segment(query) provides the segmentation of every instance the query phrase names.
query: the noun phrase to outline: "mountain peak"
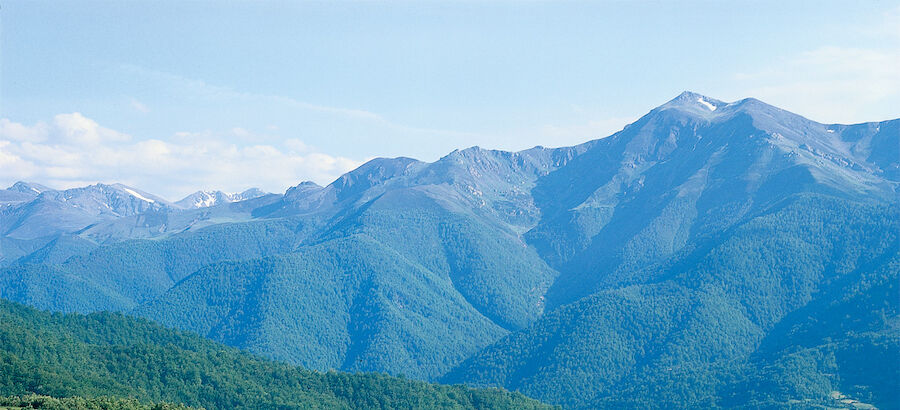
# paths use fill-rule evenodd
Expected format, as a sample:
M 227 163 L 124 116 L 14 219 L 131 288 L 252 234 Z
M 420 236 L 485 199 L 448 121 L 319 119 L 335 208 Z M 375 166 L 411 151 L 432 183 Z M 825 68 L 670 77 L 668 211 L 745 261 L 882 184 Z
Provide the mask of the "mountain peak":
M 251 188 L 239 193 L 226 193 L 220 190 L 210 191 L 198 191 L 174 203 L 180 207 L 190 209 L 193 208 L 205 208 L 224 203 L 240 202 L 241 201 L 252 199 L 268 194 L 258 188 Z
M 676 97 L 660 107 L 661 109 L 670 108 L 675 108 L 692 112 L 706 114 L 712 113 L 721 107 L 728 105 L 727 103 L 716 99 L 705 96 L 701 94 L 689 91 L 684 91 Z
M 408 174 L 411 172 L 411 168 L 425 164 L 413 158 L 403 157 L 389 158 L 379 157 L 371 160 L 361 165 L 355 169 L 343 175 L 333 182 L 331 186 L 342 189 L 361 184 L 367 187 L 378 184 L 392 178 Z
M 791 129 L 797 130 L 812 127 L 821 128 L 821 124 L 816 123 L 801 116 L 764 102 L 754 98 L 746 98 L 731 102 L 726 102 L 689 91 L 685 91 L 666 103 L 652 110 L 642 118 L 656 118 L 659 114 L 674 115 L 679 118 L 714 122 L 727 121 L 738 116 L 749 116 L 757 127 L 769 131 L 783 133 L 791 133 Z M 642 122 L 640 120 L 626 127 Z
M 242 192 L 238 193 L 233 193 L 232 196 L 239 197 L 243 200 L 250 199 L 266 195 L 268 193 L 256 187 L 251 188 L 247 189 Z
M 321 191 L 323 187 L 312 181 L 303 181 L 297 185 L 289 188 L 284 195 L 285 199 L 291 201 L 295 200 L 299 198 L 303 198 L 307 197 L 316 192 Z
M 307 181 L 303 181 L 301 182 L 297 185 L 293 187 L 289 188 L 290 189 L 320 189 L 323 187 L 313 181 Z
M 26 193 L 40 194 L 41 192 L 48 191 L 52 190 L 52 189 L 42 185 L 35 183 L 26 182 L 22 181 L 18 181 L 8 188 L 8 190 Z

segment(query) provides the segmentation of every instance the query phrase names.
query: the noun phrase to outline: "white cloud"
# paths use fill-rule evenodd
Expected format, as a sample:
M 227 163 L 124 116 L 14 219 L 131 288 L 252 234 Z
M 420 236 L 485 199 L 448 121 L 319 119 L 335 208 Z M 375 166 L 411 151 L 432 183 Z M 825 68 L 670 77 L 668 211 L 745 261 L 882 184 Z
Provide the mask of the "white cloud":
M 4 118 L 0 120 L 0 136 L 7 140 L 23 142 L 26 141 L 38 142 L 43 140 L 49 132 L 47 124 L 43 123 L 39 123 L 34 126 L 25 126 L 21 124 L 10 121 Z
M 26 142 L 37 143 L 47 141 L 52 138 L 60 142 L 75 145 L 86 145 L 93 146 L 104 143 L 128 141 L 131 137 L 125 134 L 100 126 L 94 121 L 76 112 L 76 113 L 56 115 L 50 123 L 40 122 L 32 126 L 28 126 L 5 119 L 0 119 L 0 138 L 10 141 L 26 143 Z
M 55 115 L 52 126 L 47 132 L 67 143 L 81 145 L 97 145 L 102 143 L 119 142 L 129 141 L 130 136 L 110 129 L 99 126 L 96 122 L 77 113 Z
M 281 144 L 255 144 L 239 145 L 211 131 L 193 133 L 181 132 L 168 139 L 148 139 L 136 140 L 125 134 L 99 126 L 96 122 L 77 113 L 56 115 L 51 122 L 25 125 L 0 118 L 0 181 L 7 185 L 17 180 L 29 180 L 63 188 L 79 186 L 95 182 L 123 182 L 174 200 L 198 189 L 219 189 L 236 192 L 254 186 L 273 192 L 281 192 L 303 180 L 312 180 L 324 185 L 359 165 L 359 161 L 317 152 L 298 139 L 283 139 Z M 252 131 L 235 128 L 231 133 L 244 134 L 252 141 Z

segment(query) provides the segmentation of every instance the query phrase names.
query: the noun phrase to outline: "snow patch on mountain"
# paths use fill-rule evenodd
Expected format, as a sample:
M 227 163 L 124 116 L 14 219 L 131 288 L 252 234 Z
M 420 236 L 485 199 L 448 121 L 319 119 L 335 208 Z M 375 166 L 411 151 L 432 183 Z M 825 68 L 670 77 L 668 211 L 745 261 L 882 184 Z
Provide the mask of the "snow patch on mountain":
M 213 193 L 207 192 L 205 191 L 201 193 L 200 197 L 196 199 L 194 203 L 194 207 L 200 208 L 201 207 L 208 207 L 216 204 L 217 200 Z
M 127 188 L 123 188 L 126 192 L 135 197 L 139 199 L 150 203 L 156 202 L 152 199 L 147 198 L 143 196 L 139 193 L 131 189 Z
M 239 193 L 227 193 L 220 191 L 198 191 L 190 195 L 175 203 L 180 207 L 188 209 L 201 208 L 205 208 L 224 203 L 230 203 L 243 201 L 263 196 L 268 193 L 256 188 L 252 188 Z
M 707 101 L 702 97 L 698 97 L 697 100 L 698 102 L 708 108 L 709 110 L 714 111 L 718 108 L 717 107 L 711 103 Z

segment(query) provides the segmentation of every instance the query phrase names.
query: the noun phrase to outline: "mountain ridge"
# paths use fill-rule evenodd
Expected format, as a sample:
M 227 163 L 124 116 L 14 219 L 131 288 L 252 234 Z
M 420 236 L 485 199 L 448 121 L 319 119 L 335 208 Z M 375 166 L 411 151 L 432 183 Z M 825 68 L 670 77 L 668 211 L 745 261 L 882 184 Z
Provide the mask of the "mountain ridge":
M 250 188 L 241 192 L 229 193 L 217 190 L 213 191 L 197 191 L 174 203 L 178 206 L 185 209 L 196 208 L 205 208 L 224 203 L 238 202 L 257 198 L 269 194 L 257 188 Z
M 620 134 L 627 129 L 641 123 L 643 119 L 663 112 L 672 110 L 691 115 L 696 119 L 718 119 L 748 113 L 757 121 L 764 121 L 775 114 L 788 117 L 790 123 L 809 123 L 801 128 L 816 126 L 827 133 L 834 133 L 839 136 L 848 130 L 857 131 L 861 128 L 886 126 L 896 128 L 900 119 L 852 124 L 822 124 L 750 97 L 729 103 L 689 91 L 684 91 L 676 97 L 657 107 L 633 123 L 626 125 L 625 129 L 609 136 L 568 147 L 550 148 L 539 146 L 518 151 L 509 151 L 486 149 L 476 146 L 455 150 L 434 162 L 428 163 L 406 157 L 385 158 L 381 157 L 372 159 L 326 185 L 341 193 L 343 199 L 360 190 L 364 191 L 376 185 L 399 177 L 411 175 L 414 171 L 433 166 L 456 156 L 471 157 L 471 153 L 487 152 L 532 159 L 537 158 L 531 153 L 538 152 L 548 152 L 583 151 L 585 147 Z M 252 199 L 266 194 L 257 188 L 250 188 L 240 193 L 228 194 L 222 191 L 198 191 L 176 202 L 170 202 L 157 196 L 118 183 L 106 185 L 99 184 L 64 191 L 110 188 L 135 192 L 131 195 L 139 199 L 152 199 L 146 202 L 159 202 L 166 205 L 183 204 L 181 208 L 193 207 L 196 195 L 217 196 L 241 200 Z M 3 191 L 32 192 L 58 191 L 36 183 L 19 181 Z M 842 147 L 824 146 L 831 152 Z M 711 109 L 705 104 L 711 104 L 717 109 Z M 821 139 L 819 143 L 828 142 L 828 139 Z M 845 151 L 840 154 L 853 155 Z M 363 183 L 363 189 L 359 188 L 359 183 Z M 897 164 L 887 164 L 893 168 Z M 807 142 L 816 140 L 806 138 Z

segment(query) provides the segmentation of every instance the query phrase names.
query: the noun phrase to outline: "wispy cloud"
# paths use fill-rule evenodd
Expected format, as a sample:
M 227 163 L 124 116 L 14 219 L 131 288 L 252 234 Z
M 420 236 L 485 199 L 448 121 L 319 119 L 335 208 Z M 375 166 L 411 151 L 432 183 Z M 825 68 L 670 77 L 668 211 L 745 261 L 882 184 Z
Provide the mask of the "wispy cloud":
M 867 46 L 846 46 L 828 45 L 805 51 L 793 56 L 772 63 L 758 70 L 736 74 L 734 78 L 737 86 L 743 89 L 745 93 L 821 121 L 850 123 L 893 118 L 900 116 L 900 54 L 900 6 L 885 13 L 871 25 L 852 27 L 847 30 L 847 38 L 877 39 L 877 41 L 866 41 Z
M 365 110 L 348 108 L 335 107 L 310 103 L 285 96 L 246 92 L 238 91 L 229 87 L 211 84 L 201 80 L 130 64 L 122 64 L 119 68 L 138 77 L 149 78 L 157 83 L 168 84 L 173 88 L 177 89 L 184 93 L 202 95 L 213 98 L 248 99 L 263 99 L 275 103 L 286 105 L 298 109 L 339 115 L 350 118 L 367 120 L 382 121 L 387 121 L 379 115 Z
M 809 51 L 781 63 L 778 67 L 757 73 L 736 75 L 736 80 L 750 85 L 749 94 L 802 113 L 820 121 L 857 122 L 880 119 L 864 117 L 874 115 L 898 116 L 900 112 L 890 101 L 897 102 L 900 92 L 900 50 L 881 50 L 833 47 L 825 47 Z M 894 112 L 884 112 L 887 107 Z
M 139 112 L 144 113 L 149 113 L 150 109 L 145 104 L 138 100 L 134 98 L 130 98 L 130 104 L 133 109 Z
M 243 115 L 248 109 L 271 108 L 267 112 L 289 113 L 290 119 L 284 116 L 271 119 L 294 123 L 283 127 L 271 124 L 260 126 L 268 129 L 297 128 L 305 129 L 316 134 L 310 137 L 319 140 L 326 139 L 332 141 L 339 140 L 346 143 L 352 143 L 354 139 L 367 138 L 385 140 L 382 146 L 416 148 L 416 142 L 427 140 L 445 142 L 426 144 L 435 149 L 430 155 L 441 154 L 463 146 L 490 141 L 491 137 L 479 133 L 418 126 L 396 121 L 366 109 L 338 107 L 308 102 L 290 96 L 242 91 L 229 87 L 209 83 L 203 80 L 129 64 L 122 64 L 117 67 L 129 77 L 166 88 L 168 94 L 179 101 L 203 104 L 207 107 L 220 105 L 230 110 L 237 110 L 239 115 Z M 397 155 L 416 155 L 410 152 L 396 152 Z
M 592 120 L 582 123 L 563 125 L 548 124 L 541 127 L 538 134 L 540 138 L 549 141 L 555 141 L 562 145 L 575 145 L 589 140 L 603 138 L 609 136 L 618 131 L 622 130 L 624 126 L 634 121 L 634 117 L 612 117 L 602 119 Z

